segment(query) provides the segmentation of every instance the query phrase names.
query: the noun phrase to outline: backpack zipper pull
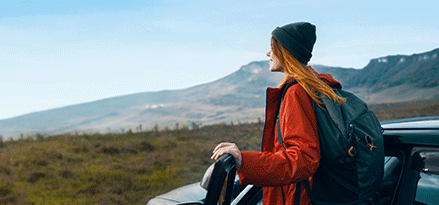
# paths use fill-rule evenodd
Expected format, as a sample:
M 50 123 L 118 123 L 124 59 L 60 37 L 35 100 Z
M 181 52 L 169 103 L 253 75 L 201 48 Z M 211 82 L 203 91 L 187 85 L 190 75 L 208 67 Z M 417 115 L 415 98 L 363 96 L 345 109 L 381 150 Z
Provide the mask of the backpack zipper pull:
M 377 146 L 373 145 L 373 141 L 370 135 L 366 135 L 365 138 L 367 145 L 370 149 L 372 152 L 372 149 L 377 148 Z
M 348 135 L 351 137 L 353 137 L 354 133 L 354 124 L 349 124 Z

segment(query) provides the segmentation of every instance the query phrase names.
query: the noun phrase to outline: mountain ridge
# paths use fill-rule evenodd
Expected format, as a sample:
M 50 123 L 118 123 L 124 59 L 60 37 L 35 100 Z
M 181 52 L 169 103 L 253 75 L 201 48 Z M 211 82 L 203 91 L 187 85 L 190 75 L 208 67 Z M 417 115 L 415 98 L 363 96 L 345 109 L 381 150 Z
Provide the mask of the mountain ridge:
M 31 135 L 37 133 L 52 134 L 70 132 L 119 132 L 130 129 L 151 128 L 157 125 L 164 127 L 171 127 L 178 123 L 182 125 L 239 122 L 255 121 L 264 117 L 265 99 L 265 92 L 267 87 L 277 87 L 284 77 L 282 73 L 270 73 L 268 61 L 255 61 L 241 67 L 231 74 L 212 82 L 177 90 L 166 90 L 151 92 L 145 92 L 113 97 L 85 103 L 31 113 L 8 119 L 0 120 L 0 135 L 7 136 Z M 370 104 L 377 103 L 437 98 L 439 87 L 439 48 L 424 53 L 409 55 L 391 55 L 373 59 L 362 69 L 345 68 L 320 65 L 311 65 L 318 72 L 331 74 L 334 78 L 342 83 L 343 88 L 356 94 Z

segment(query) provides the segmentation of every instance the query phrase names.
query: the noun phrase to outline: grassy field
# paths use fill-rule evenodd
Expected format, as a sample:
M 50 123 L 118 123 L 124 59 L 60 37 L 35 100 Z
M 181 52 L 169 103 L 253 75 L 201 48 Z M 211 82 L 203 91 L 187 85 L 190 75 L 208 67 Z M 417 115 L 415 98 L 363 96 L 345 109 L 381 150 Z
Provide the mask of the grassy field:
M 216 144 L 222 141 L 233 141 L 246 150 L 259 150 L 262 127 L 261 123 L 253 124 L 229 125 L 214 125 L 190 130 L 184 127 L 177 130 L 151 131 L 136 133 L 97 135 L 64 135 L 44 137 L 40 135 L 34 139 L 30 138 L 0 143 L 0 204 L 145 204 L 152 197 L 180 186 L 199 181 L 207 168 L 214 161 L 209 159 Z
M 380 121 L 387 120 L 404 118 L 409 117 L 435 116 L 439 116 L 439 99 L 435 99 L 404 102 L 393 103 L 381 104 L 375 104 L 368 106 L 376 115 Z
M 205 169 L 213 162 L 210 158 L 213 149 L 219 142 L 226 141 L 235 142 L 242 150 L 259 151 L 263 126 L 262 122 L 251 124 L 223 124 L 206 126 L 190 129 L 183 127 L 162 130 L 156 129 L 137 133 L 129 132 L 121 134 L 69 135 L 47 136 L 38 135 L 30 138 L 24 138 L 13 141 L 0 141 L 0 204 L 144 204 L 152 197 L 168 191 L 180 186 L 199 181 L 204 173 Z M 430 116 L 439 116 L 439 103 L 434 101 L 414 102 L 377 105 L 369 106 L 377 115 L 380 120 L 386 120 L 407 117 Z

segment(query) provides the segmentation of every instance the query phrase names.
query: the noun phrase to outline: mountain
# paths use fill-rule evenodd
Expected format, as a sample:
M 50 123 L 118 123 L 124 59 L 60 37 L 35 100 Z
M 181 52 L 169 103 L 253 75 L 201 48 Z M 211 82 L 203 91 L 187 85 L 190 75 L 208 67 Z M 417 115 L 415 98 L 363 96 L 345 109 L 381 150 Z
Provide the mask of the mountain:
M 167 90 L 156 92 L 146 92 L 116 97 L 29 114 L 0 121 L 0 135 L 7 136 L 31 135 L 36 133 L 49 134 L 71 132 L 117 132 L 140 129 L 150 129 L 156 125 L 161 129 L 167 127 L 173 129 L 177 124 L 187 126 L 193 124 L 206 124 L 255 121 L 259 118 L 263 119 L 265 102 L 265 91 L 267 87 L 275 87 L 282 81 L 283 75 L 279 73 L 269 73 L 268 68 L 268 61 L 250 62 L 230 75 L 212 82 L 180 90 Z M 316 64 L 312 66 L 317 72 L 330 74 L 341 83 L 345 89 L 353 92 L 369 103 L 377 103 L 439 98 L 439 48 L 429 52 L 408 56 L 400 55 L 383 57 L 371 60 L 367 66 L 360 70 L 350 68 L 330 67 Z
M 147 130 L 158 124 L 162 130 L 166 126 L 173 129 L 177 123 L 184 125 L 188 125 L 192 123 L 201 124 L 210 124 L 235 121 L 253 121 L 259 117 L 263 118 L 263 107 L 265 103 L 265 87 L 270 86 L 275 86 L 282 80 L 282 73 L 268 75 L 268 61 L 261 62 L 253 62 L 241 68 L 230 75 L 213 82 L 180 90 L 167 90 L 156 92 L 147 92 L 111 98 L 39 112 L 29 114 L 0 121 L 0 134 L 6 137 L 11 136 L 18 136 L 22 133 L 26 135 L 38 133 L 45 134 L 72 132 L 119 132 L 130 129 L 135 130 L 140 125 Z
M 408 84 L 417 88 L 426 88 L 437 87 L 439 84 L 439 72 L 437 72 L 439 67 L 439 48 L 432 51 L 420 54 L 414 54 L 410 56 L 397 55 L 393 56 L 389 56 L 371 60 L 368 65 L 361 70 L 359 70 L 359 73 L 349 80 L 347 83 L 353 87 L 361 87 L 366 86 L 371 88 L 373 93 L 379 91 L 404 84 Z
M 412 100 L 437 98 L 439 93 L 439 48 L 431 51 L 419 54 L 414 54 L 409 56 L 401 55 L 397 55 L 389 56 L 373 59 L 362 69 L 345 81 L 345 88 L 352 91 L 357 94 L 369 103 L 375 103 L 390 102 Z

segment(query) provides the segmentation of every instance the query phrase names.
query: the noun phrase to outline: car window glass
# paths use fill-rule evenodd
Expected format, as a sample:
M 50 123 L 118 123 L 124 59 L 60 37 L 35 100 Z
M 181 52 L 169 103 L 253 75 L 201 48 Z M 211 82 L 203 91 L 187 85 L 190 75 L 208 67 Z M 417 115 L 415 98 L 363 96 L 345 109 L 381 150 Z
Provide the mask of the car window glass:
M 420 177 L 421 177 L 418 183 L 418 186 L 416 194 L 415 201 L 430 205 L 439 205 L 439 194 L 438 196 L 439 190 L 439 175 L 420 173 Z
M 423 159 L 424 163 L 424 168 L 420 175 L 420 179 L 418 183 L 415 200 L 416 202 L 420 202 L 424 204 L 433 205 L 439 205 L 439 174 L 438 170 L 439 164 L 439 150 L 433 150 L 435 151 L 428 150 L 430 151 L 426 151 L 419 153 Z

